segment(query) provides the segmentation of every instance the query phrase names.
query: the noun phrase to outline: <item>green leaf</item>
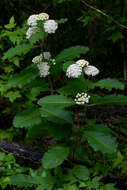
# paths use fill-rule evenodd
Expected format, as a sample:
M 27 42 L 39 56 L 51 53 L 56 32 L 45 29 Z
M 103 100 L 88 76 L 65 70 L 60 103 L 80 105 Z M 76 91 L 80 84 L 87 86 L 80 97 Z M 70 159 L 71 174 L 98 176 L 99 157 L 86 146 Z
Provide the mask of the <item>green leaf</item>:
M 20 56 L 22 56 L 28 53 L 34 46 L 30 44 L 21 44 L 14 47 L 15 48 L 10 48 L 6 53 L 5 51 L 3 58 L 2 56 L 3 60 L 8 59 L 10 60 L 11 59 L 17 55 Z
M 122 33 L 118 31 L 114 33 L 108 38 L 108 40 L 112 40 L 114 43 L 120 39 L 123 39 L 124 37 Z
M 33 44 L 40 40 L 40 38 L 41 40 L 43 36 L 41 31 L 39 32 L 38 32 L 32 35 L 30 39 L 29 40 L 31 44 Z
M 68 95 L 74 95 L 74 96 L 78 93 L 85 92 L 87 90 L 87 86 L 83 80 L 78 79 L 74 79 L 69 81 L 68 81 L 66 85 L 63 87 L 57 90 L 57 92 L 61 93 L 59 94 Z
M 74 166 L 74 168 L 72 170 L 73 175 L 79 179 L 82 180 L 86 181 L 84 180 L 88 180 L 90 173 L 87 167 L 86 167 L 82 165 L 78 165 Z
M 63 108 L 61 107 L 66 107 L 74 105 L 75 103 L 72 99 L 62 95 L 48 95 L 50 96 L 46 96 L 42 98 L 38 101 L 38 104 L 44 107 L 45 106 L 56 106 L 58 108 L 59 107 Z
M 79 188 L 75 185 L 77 184 L 66 184 L 65 183 L 64 188 L 60 189 L 62 188 L 58 189 L 56 190 L 79 190 Z
M 117 145 L 114 139 L 108 134 L 103 133 L 103 132 L 88 130 L 87 129 L 84 133 L 84 137 L 85 137 L 92 148 L 96 151 L 100 151 L 105 154 L 105 153 L 110 154 L 111 154 L 115 153 L 117 149 Z
M 42 117 L 44 117 L 48 120 L 56 123 L 63 124 L 71 124 L 71 125 L 73 124 L 72 115 L 69 111 L 59 108 L 55 107 L 50 107 L 46 108 L 48 107 L 43 107 L 40 111 Z
M 70 125 L 64 124 L 65 125 L 61 125 L 54 123 L 50 124 L 50 122 L 47 129 L 47 134 L 52 137 L 58 140 L 61 139 L 65 139 L 69 138 L 72 134 L 72 127 L 71 129 Z
M 75 150 L 74 155 L 74 159 L 87 163 L 90 163 L 89 156 L 88 152 L 87 151 L 84 147 L 84 145 L 80 144 L 78 144 L 78 146 Z
M 94 101 L 94 104 L 99 105 L 99 104 L 104 105 L 121 105 L 119 106 L 126 105 L 127 103 L 127 96 L 123 95 L 106 95 L 106 96 L 98 98 Z
M 17 87 L 15 86 L 21 87 L 27 84 L 33 80 L 38 76 L 38 70 L 36 66 L 37 65 L 31 65 L 33 66 L 29 66 L 23 70 L 19 73 L 13 75 L 12 78 L 9 79 L 8 84 L 8 85 L 12 87 Z
M 13 15 L 10 19 L 9 24 L 4 25 L 4 27 L 8 29 L 12 29 L 16 26 L 14 18 L 14 17 Z
M 67 22 L 68 20 L 68 18 L 62 18 L 58 20 L 54 20 L 59 24 L 63 24 Z
M 41 118 L 39 110 L 36 108 L 34 107 L 23 111 L 19 113 L 14 117 L 13 124 L 15 127 L 19 127 L 20 128 L 32 126 L 36 125 L 41 123 Z
M 107 184 L 100 188 L 102 189 L 99 190 L 119 190 L 117 189 L 115 187 L 114 188 L 115 184 L 110 183 L 108 184 Z
M 86 54 L 89 50 L 89 48 L 85 46 L 73 46 L 75 47 L 71 47 L 66 49 L 62 51 L 57 55 L 55 59 L 57 64 L 58 63 L 64 62 L 68 60 L 71 60 L 75 58 L 80 56 L 80 54 Z
M 98 132 L 102 132 L 106 134 L 110 134 L 112 131 L 110 128 L 107 127 L 106 125 L 103 124 L 96 124 L 92 122 L 91 119 L 89 123 L 89 120 L 87 121 L 88 127 L 89 130 L 91 130 L 91 131 L 98 131 Z M 91 123 L 90 123 L 91 122 Z
M 50 125 L 46 123 L 48 122 L 43 121 L 38 125 L 35 125 L 29 128 L 28 127 L 27 137 L 30 138 L 34 138 L 32 139 L 42 137 L 47 135 L 47 130 L 50 126 Z
M 42 177 L 40 181 L 41 186 L 40 184 L 36 189 L 37 190 L 52 190 L 54 185 L 56 182 L 56 178 L 50 174 L 49 174 L 47 175 L 45 176 L 47 177 Z
M 10 101 L 13 102 L 18 98 L 22 97 L 21 96 L 21 95 L 19 91 L 16 91 L 12 92 L 14 91 L 10 91 L 6 93 L 8 94 L 5 95 L 5 97 L 9 98 Z
M 27 175 L 21 174 L 15 174 L 17 175 L 13 175 L 11 178 L 11 184 L 14 185 L 18 186 L 19 187 L 32 187 L 34 185 L 38 185 L 38 181 L 40 181 L 35 178 L 37 177 L 32 177 Z
M 100 87 L 102 90 L 104 88 L 110 91 L 114 88 L 117 89 L 124 90 L 125 87 L 124 84 L 116 79 L 112 79 L 108 78 L 107 79 L 103 79 L 97 82 L 92 84 L 92 85 L 96 87 Z
M 62 139 L 69 138 L 72 134 L 72 128 L 66 124 L 67 125 L 63 124 L 65 125 L 60 125 L 55 123 L 51 123 L 43 120 L 39 125 L 35 125 L 29 128 L 28 127 L 27 137 L 30 138 L 28 137 L 35 139 L 33 138 L 40 137 L 47 136 L 47 135 L 54 138 L 55 139 L 59 139 L 57 140 Z
M 50 169 L 55 168 L 63 163 L 64 160 L 68 158 L 67 157 L 69 153 L 69 148 L 60 146 L 56 146 L 56 147 L 51 148 L 53 149 L 47 150 L 49 151 L 45 153 L 42 159 L 42 164 L 45 169 Z

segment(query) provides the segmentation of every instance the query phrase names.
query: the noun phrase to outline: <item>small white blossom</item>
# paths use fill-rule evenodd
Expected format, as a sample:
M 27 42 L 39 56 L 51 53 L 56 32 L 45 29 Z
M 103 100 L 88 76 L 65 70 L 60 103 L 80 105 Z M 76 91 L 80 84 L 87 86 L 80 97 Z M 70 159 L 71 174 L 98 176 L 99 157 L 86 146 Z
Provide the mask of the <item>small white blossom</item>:
M 56 63 L 55 59 L 51 59 L 52 64 L 55 65 Z
M 48 34 L 55 33 L 56 29 L 58 28 L 58 24 L 54 21 L 56 20 L 46 20 L 48 21 L 44 22 L 44 26 L 45 32 L 46 32 L 50 33 Z
M 82 73 L 82 67 L 81 67 L 77 64 L 73 64 L 71 65 L 67 68 L 66 75 L 68 78 L 78 78 Z
M 28 18 L 27 23 L 29 26 L 36 26 L 37 24 L 38 14 L 33 14 L 35 15 L 32 15 Z
M 80 65 L 83 69 L 84 66 L 88 66 L 89 64 L 89 62 L 83 59 L 79 59 L 81 60 L 76 61 L 76 64 Z
M 44 20 L 48 20 L 49 19 L 49 15 L 46 13 L 40 13 L 39 15 L 38 13 L 38 18 L 36 19 L 43 21 Z
M 35 56 L 32 60 L 32 62 L 35 64 L 40 63 L 42 60 L 42 54 L 41 54 L 37 56 Z
M 45 77 L 51 73 L 49 72 L 50 66 L 48 64 L 48 62 L 42 62 L 37 65 L 37 66 L 39 70 L 40 76 L 41 77 Z
M 43 52 L 43 55 L 44 59 L 48 60 L 52 57 L 51 56 L 50 52 Z
M 26 33 L 26 38 L 28 39 L 34 34 L 37 32 L 38 32 L 38 28 L 36 27 L 29 27 L 29 28 Z
M 89 76 L 91 75 L 92 76 L 97 76 L 95 75 L 99 74 L 99 70 L 94 66 L 90 65 L 84 68 L 84 70 L 85 74 Z
M 86 93 L 78 93 L 76 96 L 75 100 L 76 104 L 80 105 L 84 105 L 85 103 L 89 103 L 90 96 Z
M 39 55 L 34 57 L 32 60 L 33 63 L 36 64 L 42 62 L 44 60 L 50 60 L 51 56 L 50 52 L 43 52 L 43 53 Z

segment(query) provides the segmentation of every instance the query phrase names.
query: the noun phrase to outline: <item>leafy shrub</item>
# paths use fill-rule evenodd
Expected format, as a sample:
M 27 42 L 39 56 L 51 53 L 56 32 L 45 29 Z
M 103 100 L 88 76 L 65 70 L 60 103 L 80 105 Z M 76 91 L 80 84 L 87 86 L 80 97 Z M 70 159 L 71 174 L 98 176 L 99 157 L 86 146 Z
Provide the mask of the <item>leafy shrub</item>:
M 98 124 L 94 121 L 88 121 L 86 115 L 88 107 L 100 105 L 124 105 L 127 101 L 127 96 L 118 94 L 117 95 L 111 94 L 107 95 L 101 93 L 101 89 L 107 89 L 108 93 L 113 89 L 124 90 L 124 85 L 116 79 L 107 78 L 96 81 L 94 80 L 95 75 L 99 74 L 99 70 L 94 66 L 90 65 L 88 61 L 79 58 L 91 50 L 86 46 L 81 46 L 81 45 L 70 47 L 63 50 L 53 58 L 47 47 L 47 40 L 56 30 L 61 21 L 49 20 L 44 13 L 37 15 L 32 15 L 36 18 L 29 18 L 31 22 L 27 22 L 29 28 L 26 33 L 28 40 L 25 39 L 24 32 L 26 28 L 25 24 L 22 28 L 18 28 L 15 30 L 23 31 L 23 35 L 19 37 L 13 30 L 9 35 L 4 30 L 4 36 L 10 36 L 14 32 L 16 40 L 10 38 L 11 42 L 16 45 L 5 52 L 2 58 L 3 61 L 8 61 L 12 63 L 11 71 L 9 71 L 3 75 L 1 82 L 2 86 L 0 91 L 3 98 L 8 98 L 13 104 L 14 117 L 13 122 L 13 127 L 18 128 L 23 128 L 26 133 L 26 138 L 33 134 L 35 140 L 37 136 L 41 137 L 48 136 L 55 138 L 49 149 L 44 155 L 42 159 L 42 166 L 37 170 L 30 169 L 29 174 L 22 174 L 22 171 L 11 176 L 10 184 L 20 187 L 32 187 L 37 189 L 35 190 L 44 189 L 50 190 L 54 189 L 58 190 L 71 189 L 78 189 L 82 188 L 91 189 L 115 189 L 114 184 L 104 184 L 97 179 L 101 173 L 105 178 L 111 170 L 109 167 L 102 169 L 105 161 L 113 163 L 113 159 L 116 159 L 118 151 L 117 147 L 118 147 L 113 131 L 107 126 L 103 124 Z M 83 109 L 83 111 L 85 122 L 80 125 L 76 125 L 74 121 L 74 109 Z M 11 18 L 10 23 L 6 28 L 13 29 L 15 26 L 13 17 Z M 105 157 L 102 162 L 95 163 L 99 156 Z M 24 64 L 23 68 L 20 64 L 20 60 L 22 63 L 26 60 L 30 62 Z M 97 87 L 100 89 L 99 93 L 94 93 Z M 18 73 L 19 66 L 21 70 Z M 8 66 L 4 71 L 7 71 Z

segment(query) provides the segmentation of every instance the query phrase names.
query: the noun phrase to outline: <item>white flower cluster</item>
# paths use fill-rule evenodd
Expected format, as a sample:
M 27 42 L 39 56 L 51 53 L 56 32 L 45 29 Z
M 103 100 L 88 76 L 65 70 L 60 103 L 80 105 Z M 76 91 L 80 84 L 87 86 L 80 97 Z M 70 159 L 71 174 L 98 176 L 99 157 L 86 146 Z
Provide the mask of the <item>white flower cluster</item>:
M 49 15 L 46 13 L 40 13 L 39 15 L 38 13 L 38 18 L 36 19 L 43 21 L 44 20 L 48 20 L 49 19 Z
M 75 100 L 76 104 L 80 105 L 84 105 L 85 103 L 89 103 L 90 96 L 86 93 L 78 93 L 76 96 Z
M 45 77 L 50 74 L 49 70 L 50 68 L 50 64 L 56 65 L 54 64 L 56 64 L 55 59 L 52 59 L 51 56 L 50 52 L 43 52 L 43 53 L 39 55 L 34 57 L 32 60 L 32 61 L 35 65 L 36 63 L 39 70 L 40 76 L 41 77 Z
M 84 68 L 84 72 L 87 76 L 91 76 L 89 75 L 94 76 L 95 76 L 99 74 L 99 71 L 95 66 L 89 65 L 88 66 Z
M 37 64 L 38 70 L 39 68 L 40 77 L 45 77 L 51 73 L 49 72 L 50 66 L 48 64 L 48 62 L 39 62 L 41 63 Z
M 73 64 L 68 67 L 66 72 L 66 76 L 69 78 L 78 78 L 82 73 L 83 70 L 84 72 L 87 76 L 95 76 L 100 73 L 99 72 L 99 71 L 95 66 L 89 65 L 89 62 L 83 59 L 79 59 L 81 60 L 76 61 L 76 64 Z
M 56 29 L 58 28 L 58 24 L 54 21 L 56 20 L 46 20 L 48 21 L 44 22 L 44 26 L 45 32 L 50 33 L 48 34 L 55 33 Z
M 43 53 L 33 58 L 32 61 L 34 64 L 37 64 L 43 61 L 44 60 L 48 60 L 52 57 L 51 56 L 50 52 L 43 52 Z
M 34 34 L 38 32 L 38 28 L 34 26 L 33 27 L 29 27 L 26 33 L 26 38 L 28 39 Z
M 28 18 L 27 23 L 29 26 L 37 26 L 37 21 L 40 20 L 42 21 L 47 20 L 49 19 L 49 15 L 46 13 L 39 13 L 41 14 L 36 14 L 32 15 Z
M 73 64 L 71 65 L 67 68 L 66 75 L 68 78 L 77 78 L 81 75 L 82 71 L 82 67 L 77 64 Z
M 39 13 L 41 14 L 36 14 L 32 15 L 28 18 L 27 23 L 29 27 L 29 28 L 26 33 L 26 38 L 28 39 L 34 34 L 39 31 L 39 29 L 37 25 L 38 23 L 36 22 L 40 20 L 44 22 L 44 28 L 45 32 L 50 33 L 48 34 L 54 33 L 55 33 L 55 32 L 58 27 L 58 24 L 54 21 L 56 20 L 47 20 L 49 19 L 49 15 L 46 13 Z

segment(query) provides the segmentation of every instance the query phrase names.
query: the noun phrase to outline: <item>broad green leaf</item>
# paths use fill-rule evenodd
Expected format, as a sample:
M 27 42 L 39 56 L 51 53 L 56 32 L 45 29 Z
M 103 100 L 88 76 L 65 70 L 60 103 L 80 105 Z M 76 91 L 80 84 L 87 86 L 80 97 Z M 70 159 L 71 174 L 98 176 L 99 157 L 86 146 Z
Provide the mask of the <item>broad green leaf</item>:
M 29 66 L 23 70 L 19 73 L 16 74 L 12 76 L 13 77 L 9 79 L 8 84 L 8 85 L 12 87 L 17 87 L 15 86 L 21 87 L 27 84 L 32 80 L 36 78 L 38 74 L 38 70 L 36 66 L 34 65 L 30 66 Z
M 101 187 L 100 190 L 119 190 L 115 188 L 115 184 L 110 183 L 108 184 L 107 184 Z
M 117 145 L 113 137 L 112 137 L 108 134 L 103 133 L 103 132 L 88 130 L 87 129 L 84 133 L 84 137 L 85 137 L 92 148 L 96 151 L 100 151 L 105 154 L 105 153 L 110 154 L 111 154 L 115 153 L 117 149 Z
M 28 128 L 27 135 L 28 138 L 34 138 L 32 139 L 39 137 L 37 138 L 42 137 L 47 135 L 47 130 L 50 126 L 47 122 L 43 121 L 40 123 L 40 124 L 32 126 L 33 127 Z
M 62 139 L 69 138 L 71 136 L 72 132 L 72 131 L 71 127 L 66 124 L 67 125 L 61 125 L 53 123 L 49 123 L 45 121 L 42 121 L 39 125 L 35 125 L 29 128 L 28 127 L 27 137 L 30 138 L 28 137 L 35 139 L 33 138 L 40 137 L 47 136 L 47 135 L 54 138 L 55 139 Z
M 61 139 L 65 139 L 69 138 L 72 134 L 72 127 L 71 127 L 69 123 L 69 125 L 65 124 L 61 125 L 61 123 L 59 126 L 59 123 L 54 123 L 50 124 L 50 122 L 47 128 L 47 134 L 52 137 L 58 140 Z
M 82 165 L 78 165 L 74 166 L 74 168 L 72 170 L 73 175 L 79 179 L 82 180 L 88 180 L 90 173 L 87 167 L 86 167 Z
M 38 101 L 38 104 L 44 107 L 45 106 L 56 106 L 57 108 L 60 107 L 66 107 L 74 105 L 75 103 L 72 99 L 62 95 L 48 95 L 50 96 L 46 96 L 42 98 Z
M 124 84 L 116 79 L 112 79 L 108 78 L 107 79 L 103 79 L 95 83 L 93 83 L 93 86 L 96 87 L 100 87 L 102 90 L 104 88 L 110 91 L 114 88 L 117 89 L 124 90 L 124 86 L 125 88 Z
M 77 184 L 66 184 L 65 183 L 64 188 L 56 189 L 59 190 L 79 190 L 79 188 L 75 185 Z
M 106 134 L 109 134 L 113 131 L 109 128 L 107 128 L 109 127 L 103 124 L 96 124 L 90 121 L 91 123 L 90 125 L 88 120 L 87 124 L 88 122 L 88 129 L 92 131 L 95 131 L 102 132 Z
M 48 120 L 53 122 L 61 124 L 65 124 L 67 123 L 72 125 L 73 124 L 72 115 L 69 111 L 59 108 L 55 107 L 43 107 L 40 111 L 42 117 L 44 117 Z
M 80 56 L 80 54 L 86 54 L 89 50 L 89 48 L 85 46 L 73 46 L 75 47 L 71 47 L 66 49 L 62 51 L 57 55 L 55 59 L 57 64 L 58 63 L 64 62 L 68 60 L 71 60 L 75 58 Z
M 78 144 L 77 148 L 75 150 L 74 155 L 74 159 L 87 163 L 90 163 L 89 156 L 88 152 L 87 151 L 84 147 L 84 145 L 80 144 Z
M 8 59 L 9 59 L 9 60 L 17 55 L 22 56 L 28 53 L 34 46 L 29 44 L 21 44 L 14 47 L 15 48 L 10 48 L 6 53 L 5 51 L 3 58 L 2 56 L 3 60 Z
M 85 92 L 87 89 L 87 84 L 82 80 L 78 79 L 74 79 L 69 81 L 68 81 L 66 85 L 63 87 L 57 90 L 57 92 L 61 93 L 59 94 L 68 95 L 74 95 L 74 96 L 78 93 Z
M 38 185 L 40 178 L 41 177 L 36 176 L 38 177 L 32 177 L 28 175 L 20 174 L 15 174 L 17 175 L 13 175 L 11 178 L 11 184 L 14 185 L 18 186 L 19 187 L 32 187 L 34 185 Z
M 55 168 L 63 163 L 64 160 L 68 158 L 67 157 L 69 153 L 69 148 L 60 146 L 56 146 L 56 147 L 51 148 L 53 149 L 47 150 L 49 151 L 45 153 L 42 159 L 42 164 L 45 169 L 50 169 Z
M 41 184 L 35 189 L 38 190 L 52 190 L 54 185 L 56 182 L 56 178 L 50 174 L 46 175 L 46 177 L 42 177 L 39 183 Z
M 38 109 L 33 107 L 34 108 L 30 108 L 19 113 L 14 117 L 13 124 L 15 127 L 19 127 L 20 128 L 32 126 L 36 125 L 40 123 L 41 123 L 41 117 L 40 113 Z
M 123 95 L 106 95 L 106 96 L 98 98 L 94 101 L 94 104 L 100 105 L 98 104 L 107 105 L 122 105 L 120 106 L 125 105 L 127 104 L 127 96 Z

